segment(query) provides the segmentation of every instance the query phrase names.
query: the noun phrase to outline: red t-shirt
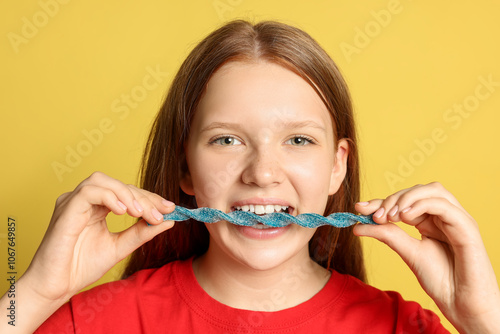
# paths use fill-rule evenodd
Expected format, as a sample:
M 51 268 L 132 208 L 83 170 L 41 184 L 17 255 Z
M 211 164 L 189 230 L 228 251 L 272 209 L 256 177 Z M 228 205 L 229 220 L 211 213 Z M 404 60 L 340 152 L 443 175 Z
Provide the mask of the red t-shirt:
M 450 333 L 440 325 L 440 319 L 432 312 L 421 308 L 417 303 L 405 301 L 397 292 L 384 292 L 365 284 L 353 277 L 333 272 L 330 279 L 323 289 L 309 300 L 295 307 L 275 312 L 262 312 L 237 309 L 224 305 L 211 297 L 199 286 L 193 271 L 192 260 L 177 261 L 156 269 L 141 270 L 126 280 L 107 283 L 74 296 L 48 319 L 35 333 L 219 333 L 274 333 L 354 333 Z

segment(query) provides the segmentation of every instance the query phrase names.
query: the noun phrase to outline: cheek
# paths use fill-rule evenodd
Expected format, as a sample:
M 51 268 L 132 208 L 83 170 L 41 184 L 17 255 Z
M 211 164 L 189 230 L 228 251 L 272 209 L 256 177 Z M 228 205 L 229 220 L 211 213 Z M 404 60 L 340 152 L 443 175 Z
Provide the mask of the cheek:
M 333 163 L 328 157 L 319 154 L 296 160 L 288 164 L 289 178 L 293 186 L 301 198 L 301 203 L 316 203 L 321 206 L 324 198 L 325 204 L 328 197 L 329 188 Z M 318 210 L 322 213 L 321 208 Z
M 235 181 L 238 176 L 238 162 L 232 157 L 231 159 L 218 156 L 200 153 L 193 160 L 193 164 L 190 169 L 195 195 L 199 206 L 207 206 L 208 203 L 212 203 L 217 199 L 221 199 L 227 190 Z

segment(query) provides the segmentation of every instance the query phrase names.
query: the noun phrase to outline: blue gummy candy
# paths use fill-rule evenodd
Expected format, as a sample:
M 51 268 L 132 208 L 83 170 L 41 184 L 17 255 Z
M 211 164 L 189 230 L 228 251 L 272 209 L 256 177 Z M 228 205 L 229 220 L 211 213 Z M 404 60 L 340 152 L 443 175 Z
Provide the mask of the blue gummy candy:
M 174 211 L 168 214 L 163 214 L 164 220 L 181 221 L 191 219 L 207 223 L 214 223 L 223 220 L 242 226 L 251 226 L 258 223 L 274 227 L 282 227 L 293 223 L 303 227 L 314 228 L 324 225 L 330 225 L 341 228 L 351 226 L 359 222 L 365 224 L 376 224 L 373 220 L 371 215 L 366 216 L 343 212 L 335 213 L 325 217 L 315 213 L 306 213 L 295 216 L 285 213 L 276 212 L 260 216 L 254 213 L 247 211 L 234 211 L 229 213 L 225 213 L 219 210 L 205 207 L 194 209 L 188 209 L 180 206 L 176 206 Z

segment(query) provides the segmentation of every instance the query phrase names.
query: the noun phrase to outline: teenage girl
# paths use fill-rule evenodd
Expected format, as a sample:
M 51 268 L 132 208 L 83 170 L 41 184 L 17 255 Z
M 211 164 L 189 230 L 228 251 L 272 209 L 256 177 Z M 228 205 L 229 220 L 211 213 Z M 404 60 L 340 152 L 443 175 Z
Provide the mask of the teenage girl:
M 14 328 L 4 318 L 0 324 L 3 333 L 50 333 L 192 333 L 320 333 L 325 332 L 360 333 L 446 333 L 436 315 L 413 302 L 404 301 L 398 293 L 381 291 L 367 285 L 359 236 L 368 236 L 381 240 L 401 256 L 450 322 L 462 333 L 500 333 L 500 297 L 497 281 L 474 220 L 439 182 L 404 189 L 382 199 L 359 202 L 358 150 L 350 98 L 345 82 L 332 60 L 311 37 L 299 29 L 275 22 L 250 23 L 235 20 L 212 33 L 196 46 L 179 70 L 153 126 L 144 155 L 141 189 L 97 172 L 57 199 L 54 213 L 45 236 L 26 273 L 17 281 L 19 318 Z M 294 216 L 310 212 L 326 215 L 339 211 L 372 214 L 378 225 L 360 225 L 343 229 L 326 226 L 314 229 L 292 225 L 275 229 L 260 225 L 241 227 L 224 221 L 213 223 L 162 221 L 162 215 L 174 211 L 175 204 L 189 208 L 208 207 L 225 211 L 286 212 Z M 108 283 L 77 295 L 78 291 L 92 283 L 132 252 L 122 280 Z M 111 234 L 105 222 L 109 212 L 137 217 L 139 221 L 125 231 Z M 423 238 L 413 239 L 391 221 L 415 226 Z M 3 311 L 9 306 L 9 300 L 5 294 L 0 305 Z

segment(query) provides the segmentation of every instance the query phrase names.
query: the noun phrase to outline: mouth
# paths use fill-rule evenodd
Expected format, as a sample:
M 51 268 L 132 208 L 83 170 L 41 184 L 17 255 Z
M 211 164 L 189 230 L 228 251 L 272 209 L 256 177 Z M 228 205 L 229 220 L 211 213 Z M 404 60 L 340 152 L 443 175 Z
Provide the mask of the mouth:
M 255 215 L 263 216 L 267 214 L 278 213 L 284 213 L 291 214 L 294 212 L 294 208 L 287 202 L 282 200 L 274 199 L 263 199 L 257 200 L 249 200 L 237 202 L 230 208 L 230 212 L 239 211 L 251 212 L 257 214 Z M 284 228 L 279 228 L 266 225 L 261 223 L 258 223 L 248 227 L 255 230 L 266 230 L 270 232 L 278 230 Z
M 293 211 L 293 207 L 285 205 L 273 204 L 262 205 L 258 204 L 246 204 L 248 205 L 234 206 L 231 207 L 230 212 L 236 211 L 240 211 L 251 212 L 261 216 L 266 214 L 275 213 L 277 212 L 291 214 Z

